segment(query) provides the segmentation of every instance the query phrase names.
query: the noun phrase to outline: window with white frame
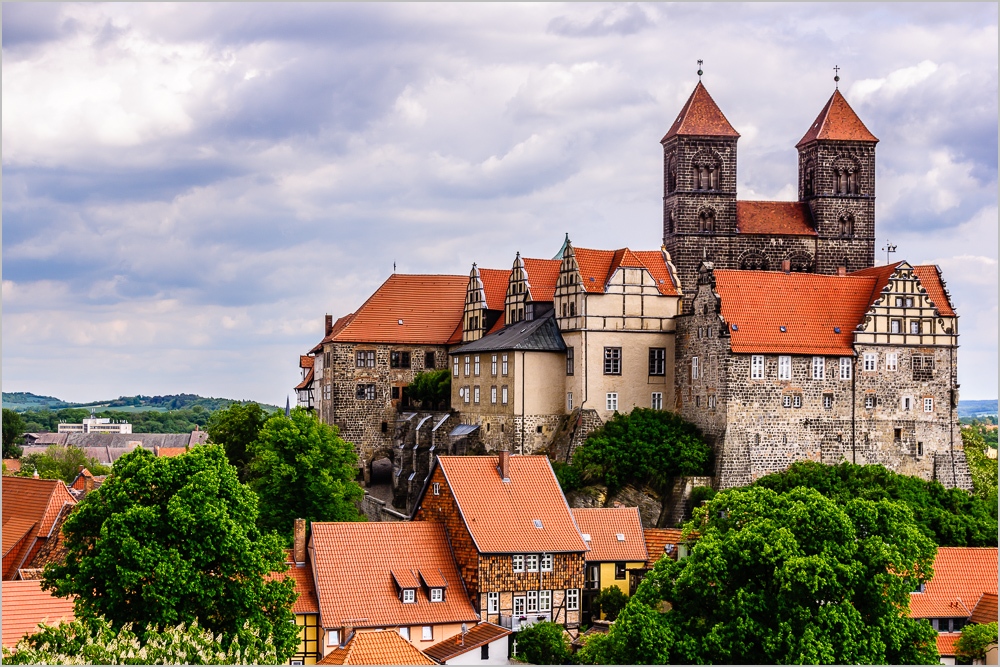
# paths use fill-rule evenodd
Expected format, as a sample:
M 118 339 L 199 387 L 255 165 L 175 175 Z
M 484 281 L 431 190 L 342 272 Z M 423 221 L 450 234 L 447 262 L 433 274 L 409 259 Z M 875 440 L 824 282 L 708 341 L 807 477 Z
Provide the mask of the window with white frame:
M 791 380 L 791 356 L 778 356 L 778 380 Z
M 488 592 L 487 595 L 487 612 L 491 614 L 499 613 L 499 592 Z
M 791 402 L 792 398 L 790 394 L 785 394 L 782 398 L 782 403 L 783 407 L 788 408 L 792 407 L 791 406 Z
M 524 572 L 524 555 L 512 555 L 512 571 L 516 573 Z
M 894 353 L 886 353 L 885 360 L 886 358 L 886 371 L 896 371 L 898 367 L 898 353 L 892 352 Z
M 504 377 L 508 375 L 508 355 L 504 354 L 501 358 L 501 373 Z
M 925 397 L 923 400 L 923 406 L 924 412 L 928 413 L 933 412 L 933 407 L 934 399 L 930 397 Z
M 574 375 L 575 369 L 575 361 L 574 348 L 570 346 L 571 347 L 567 347 L 566 354 L 566 375 L 570 376 Z
M 651 408 L 654 410 L 662 410 L 662 392 L 653 392 L 651 396 Z
M 440 495 L 440 483 L 436 482 L 434 482 L 432 486 L 433 490 L 433 495 Z
M 841 380 L 850 380 L 852 376 L 852 359 L 849 357 L 841 357 L 839 361 L 839 375 Z
M 491 403 L 496 405 L 497 401 L 497 387 L 492 385 L 491 390 Z
M 539 572 L 539 556 L 536 554 L 530 554 L 525 557 L 526 564 L 526 568 L 527 572 Z
M 812 359 L 812 378 L 815 379 L 821 380 L 825 378 L 825 357 L 819 356 L 814 356 Z
M 764 355 L 752 355 L 751 360 L 751 379 L 764 379 Z
M 332 396 L 332 385 L 328 384 L 323 386 L 323 400 L 330 400 Z
M 333 629 L 335 630 L 328 630 L 327 633 L 326 642 L 327 646 L 335 646 L 339 645 L 339 630 Z
M 497 374 L 497 369 L 498 357 L 494 354 L 491 358 L 491 373 L 494 378 Z
M 553 568 L 553 554 L 542 554 L 541 559 L 540 568 L 542 572 L 551 572 Z
M 660 376 L 665 375 L 666 348 L 649 348 L 649 362 L 648 375 Z
M 566 592 L 566 609 L 569 611 L 575 611 L 579 609 L 579 589 L 568 589 Z
M 455 377 L 459 377 L 459 361 L 458 357 L 454 357 L 453 360 L 453 376 Z
M 464 374 L 467 378 L 470 374 L 470 356 L 466 355 L 464 358 Z
M 792 397 L 792 404 L 793 408 L 802 408 L 802 394 L 794 394 Z
M 895 334 L 902 333 L 902 320 L 896 319 L 890 319 L 890 333 Z
M 474 358 L 474 375 L 479 376 L 480 374 L 480 358 L 477 354 Z
M 713 410 L 716 406 L 716 396 L 713 394 L 708 396 L 708 407 Z
M 473 395 L 473 399 L 474 403 L 478 404 L 480 401 L 480 389 L 479 385 L 474 387 Z
M 901 399 L 901 407 L 903 411 L 908 411 L 912 410 L 912 397 L 908 396 L 902 396 Z
M 538 613 L 538 590 L 532 591 L 527 591 L 526 596 L 526 611 L 529 613 Z
M 504 406 L 508 404 L 508 388 L 506 385 L 501 388 L 501 402 Z
M 471 399 L 471 392 L 469 387 L 465 385 L 462 389 L 464 400 L 465 403 L 469 403 Z
M 823 407 L 828 410 L 832 409 L 833 403 L 833 394 L 825 393 L 827 394 L 823 394 Z
M 552 590 L 539 590 L 538 611 L 541 612 L 551 612 L 552 606 L 551 600 L 552 600 Z
M 399 633 L 402 638 L 408 641 L 410 640 L 410 627 L 399 627 Z
M 567 392 L 566 402 L 567 406 L 567 411 L 571 412 L 573 409 L 573 396 L 572 392 Z
M 877 354 L 872 352 L 867 352 L 863 354 L 863 365 L 864 371 L 869 372 L 873 372 L 877 370 Z
M 402 602 L 407 604 L 416 602 L 416 594 L 415 589 L 406 588 L 402 592 Z
M 618 407 L 618 394 L 613 392 L 606 394 L 606 407 L 607 411 L 617 411 Z
M 910 320 L 910 334 L 921 334 L 921 322 L 918 320 Z
M 867 394 L 865 397 L 865 409 L 872 410 L 875 408 L 876 402 L 876 396 L 872 394 Z
M 699 380 L 699 358 L 696 356 L 691 358 L 691 380 Z
M 433 603 L 442 602 L 444 598 L 444 589 L 437 587 L 430 589 L 430 601 Z
M 604 375 L 621 375 L 621 356 L 622 349 L 619 347 L 604 347 Z
M 422 638 L 421 636 L 422 641 L 433 641 L 433 626 L 423 626 L 422 629 Z

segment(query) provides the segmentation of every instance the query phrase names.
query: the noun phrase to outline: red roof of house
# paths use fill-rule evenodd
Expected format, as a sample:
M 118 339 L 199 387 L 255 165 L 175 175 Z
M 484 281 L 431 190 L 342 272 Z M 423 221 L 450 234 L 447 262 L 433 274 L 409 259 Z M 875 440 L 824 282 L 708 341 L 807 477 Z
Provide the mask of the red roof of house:
M 542 259 L 524 258 L 523 260 L 529 283 L 531 296 L 534 302 L 550 302 L 554 300 L 554 294 L 561 267 L 561 259 Z
M 956 655 L 955 645 L 957 641 L 961 636 L 961 632 L 947 632 L 943 633 L 939 633 L 936 637 L 937 648 L 940 656 L 945 657 L 952 657 Z
M 466 525 L 480 553 L 583 552 L 587 550 L 547 457 L 511 455 L 509 459 L 509 481 L 504 483 L 497 470 L 498 456 L 438 456 L 435 461 L 440 465 Z M 535 520 L 541 521 L 541 528 L 536 527 Z
M 818 232 L 813 228 L 811 215 L 808 205 L 799 202 L 757 201 L 736 201 L 737 227 L 740 234 L 794 235 L 799 236 L 816 236 Z
M 730 326 L 731 348 L 734 353 L 778 353 L 853 356 L 853 332 L 869 309 L 875 278 L 853 275 L 839 276 L 761 271 L 715 270 L 716 290 L 721 299 L 722 316 Z
M 345 342 L 421 344 L 446 345 L 462 319 L 468 284 L 468 276 L 392 274 L 357 311 L 346 326 L 330 337 L 334 342 Z
M 322 665 L 436 665 L 433 661 L 393 630 L 360 630 L 342 647 L 334 650 L 316 664 Z
M 75 506 L 76 500 L 63 481 L 17 477 L 5 477 L 2 484 L 3 550 L 7 567 L 3 573 L 5 580 L 12 576 L 13 568 L 17 568 L 26 557 L 30 556 L 37 539 L 46 540 L 65 503 Z
M 300 368 L 313 368 L 315 360 L 313 356 L 309 355 L 300 355 Z
M 648 556 L 647 567 L 653 567 L 666 552 L 667 545 L 674 545 L 675 549 L 678 544 L 682 543 L 682 537 L 683 531 L 680 529 L 648 528 L 643 530 Z M 676 559 L 676 551 L 671 555 Z
M 621 267 L 638 268 L 645 268 L 656 281 L 660 293 L 666 295 L 677 295 L 677 291 L 665 262 L 664 254 L 660 251 L 632 251 L 627 248 L 616 250 L 601 250 L 582 248 L 573 248 L 584 289 L 590 293 L 604 293 L 607 283 L 615 272 Z
M 938 268 L 933 265 L 917 265 L 912 267 L 914 274 L 926 291 L 929 298 L 942 316 L 954 317 L 955 313 L 945 291 L 943 282 Z M 852 272 L 851 276 L 863 276 L 876 278 L 870 302 L 874 302 L 888 283 L 893 273 L 906 262 L 900 261 L 893 263 Z
M 982 624 L 994 622 L 998 622 L 998 595 L 995 593 L 984 593 L 976 605 L 969 619 L 970 622 Z
M 740 136 L 731 125 L 701 82 L 699 81 L 680 113 L 663 138 L 661 143 L 676 135 L 699 136 L 734 137 Z
M 317 582 L 319 606 L 322 626 L 326 628 L 405 626 L 447 623 L 476 622 L 477 616 L 471 605 L 453 557 L 443 524 L 427 522 L 313 522 L 311 526 L 310 551 Z M 393 575 L 394 571 L 410 571 L 416 581 L 421 573 L 442 577 L 446 583 L 444 602 L 429 602 L 429 591 L 418 588 L 415 603 L 402 603 Z
M 509 282 L 510 270 L 479 268 L 480 279 L 483 284 L 484 295 L 486 302 L 486 308 L 489 310 L 503 310 L 507 290 Z
M 37 580 L 30 581 L 2 581 L 2 646 L 11 648 L 23 637 L 36 631 L 38 623 L 45 622 L 52 625 L 64 620 L 69 621 L 75 620 L 73 609 L 73 599 L 56 597 L 46 591 L 41 590 L 41 582 Z
M 188 449 L 187 447 L 159 447 L 157 450 L 157 455 L 161 457 L 169 457 L 178 456 L 187 453 Z
M 319 613 L 319 607 L 316 595 L 312 567 L 308 560 L 299 567 L 294 561 L 293 551 L 289 549 L 286 553 L 286 563 L 289 569 L 283 573 L 275 573 L 275 577 L 283 576 L 293 579 L 298 597 L 292 608 L 293 613 L 300 614 L 314 614 Z
M 511 634 L 511 631 L 488 622 L 484 622 L 470 628 L 464 636 L 459 634 L 444 640 L 424 649 L 423 653 L 432 658 L 439 664 L 444 664 L 448 661 Z
M 8 472 L 19 472 L 21 468 L 20 459 L 3 459 L 3 463 L 7 468 Z
M 796 146 L 797 148 L 816 140 L 832 140 L 870 142 L 877 143 L 878 139 L 871 133 L 850 106 L 838 89 L 833 94 L 821 111 L 812 125 Z
M 314 368 L 310 367 L 308 372 L 303 380 L 297 385 L 294 388 L 295 391 L 306 389 L 311 385 L 314 379 Z
M 647 561 L 647 552 L 638 507 L 612 507 L 610 508 L 572 508 L 573 517 L 589 548 L 584 558 L 588 562 L 631 561 Z
M 934 576 L 926 583 L 924 593 L 910 593 L 910 616 L 916 618 L 969 617 L 984 593 L 998 594 L 998 547 L 939 547 L 934 563 Z

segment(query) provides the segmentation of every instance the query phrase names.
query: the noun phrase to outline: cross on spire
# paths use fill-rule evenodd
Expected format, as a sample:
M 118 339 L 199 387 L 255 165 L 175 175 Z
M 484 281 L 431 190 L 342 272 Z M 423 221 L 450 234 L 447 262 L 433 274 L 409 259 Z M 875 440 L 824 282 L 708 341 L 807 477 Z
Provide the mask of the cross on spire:
M 697 60 L 698 68 L 697 74 L 699 78 L 699 83 L 701 80 L 703 73 L 702 67 L 703 63 L 703 62 L 702 58 Z
M 834 82 L 835 80 L 835 86 L 838 90 L 839 88 L 839 79 L 840 81 L 839 72 L 839 66 L 836 66 L 833 68 L 835 72 Z

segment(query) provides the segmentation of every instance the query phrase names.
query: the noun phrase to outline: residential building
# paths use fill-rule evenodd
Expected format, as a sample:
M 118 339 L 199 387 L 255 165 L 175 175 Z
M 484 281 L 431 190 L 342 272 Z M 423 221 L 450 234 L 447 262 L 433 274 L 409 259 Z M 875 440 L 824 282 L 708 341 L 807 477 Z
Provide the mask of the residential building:
M 57 433 L 107 433 L 128 434 L 132 434 L 132 425 L 124 421 L 115 421 L 109 418 L 98 418 L 93 416 L 83 419 L 81 423 L 59 423 L 57 429 Z
M 676 561 L 686 557 L 690 552 L 689 540 L 696 539 L 696 534 L 690 535 L 686 540 L 683 536 L 683 530 L 679 529 L 659 528 L 644 528 L 643 533 L 648 556 L 646 564 L 646 571 L 651 570 L 659 560 L 665 556 Z
M 189 433 L 130 433 L 126 434 L 112 433 L 25 433 L 25 444 L 23 448 L 23 455 L 46 452 L 51 445 L 72 446 L 82 449 L 88 457 L 92 457 L 106 465 L 112 465 L 120 456 L 139 447 L 143 447 L 157 456 L 172 456 L 186 451 L 191 447 L 207 443 L 208 433 L 197 428 Z
M 296 624 L 299 628 L 299 646 L 287 664 L 296 665 L 307 665 L 316 664 L 323 656 L 320 644 L 322 640 L 319 619 L 319 606 L 316 594 L 316 581 L 310 560 L 307 558 L 306 541 L 306 522 L 302 519 L 296 519 L 294 526 L 293 549 L 286 551 L 286 563 L 288 570 L 284 573 L 277 573 L 273 576 L 291 577 L 295 584 L 295 590 L 298 596 L 292 608 Z
M 325 665 L 434 665 L 438 664 L 395 632 L 383 630 L 358 630 L 352 634 L 342 647 L 338 647 L 326 655 L 318 664 Z
M 509 642 L 511 631 L 491 623 L 483 622 L 460 634 L 442 641 L 424 650 L 423 653 L 439 664 L 448 665 L 503 665 L 510 664 L 509 658 L 510 650 Z
M 589 548 L 585 555 L 585 586 L 583 594 L 583 622 L 589 624 L 594 617 L 593 598 L 614 586 L 627 595 L 633 594 L 646 571 L 646 564 L 648 556 L 638 507 L 611 507 L 607 508 L 573 508 L 572 513 L 584 541 Z M 605 614 L 601 612 L 599 618 L 605 618 Z
M 77 501 L 61 480 L 15 477 L 5 477 L 2 486 L 2 527 L 3 539 L 2 578 L 6 581 L 20 578 L 18 570 L 28 566 L 46 543 L 57 538 L 59 534 L 53 531 L 57 525 L 61 525 L 60 519 L 74 507 Z
M 432 523 L 446 531 L 469 599 L 482 620 L 513 630 L 541 620 L 549 620 L 575 630 L 580 624 L 581 591 L 584 581 L 584 557 L 587 550 L 547 457 L 512 455 L 503 450 L 496 456 L 437 456 L 412 515 L 415 524 Z
M 3 580 L 2 585 L 2 642 L 3 648 L 11 648 L 25 636 L 37 632 L 39 622 L 54 625 L 62 621 L 71 622 L 75 620 L 74 609 L 74 599 L 57 597 L 47 591 L 41 590 L 41 581 L 13 581 Z
M 942 657 L 942 664 L 956 664 L 954 645 L 964 626 L 972 622 L 997 622 L 998 549 L 994 547 L 939 547 L 933 566 L 934 572 L 933 577 L 910 595 L 910 617 L 928 620 L 938 632 L 938 650 Z
M 298 406 L 311 410 L 315 410 L 315 380 L 314 365 L 315 357 L 308 355 L 300 355 L 300 367 L 302 374 L 302 381 L 295 388 Z
M 452 552 L 444 524 L 424 522 L 313 522 L 310 527 L 307 556 L 315 581 L 322 634 L 319 650 L 325 656 L 344 646 L 356 630 L 392 630 L 420 649 L 460 633 L 463 624 L 472 625 L 480 620 L 472 605 Z

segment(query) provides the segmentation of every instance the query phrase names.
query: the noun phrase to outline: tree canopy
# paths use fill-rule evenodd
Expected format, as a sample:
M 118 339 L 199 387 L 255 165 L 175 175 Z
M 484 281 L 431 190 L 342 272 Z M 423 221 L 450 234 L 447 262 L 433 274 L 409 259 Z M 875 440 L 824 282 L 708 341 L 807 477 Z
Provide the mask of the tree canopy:
M 964 447 L 972 478 L 975 494 L 995 507 L 998 501 L 998 459 L 987 456 L 987 446 L 991 445 L 996 449 L 997 439 L 997 428 L 987 429 L 985 424 L 976 422 L 962 428 L 962 436 Z
M 557 665 L 572 664 L 573 656 L 564 634 L 564 628 L 559 624 L 547 621 L 531 624 L 516 634 L 517 652 L 517 658 L 536 665 Z
M 419 401 L 424 409 L 434 409 L 446 404 L 450 397 L 451 389 L 451 373 L 447 368 L 438 370 L 426 371 L 417 373 L 407 388 L 408 395 L 411 399 Z
M 237 468 L 241 481 L 246 481 L 249 474 L 249 464 L 251 456 L 249 452 L 250 444 L 255 441 L 269 416 L 267 412 L 256 403 L 234 404 L 225 409 L 214 413 L 208 418 L 207 431 L 211 442 L 222 445 L 230 464 Z
M 354 480 L 357 473 L 357 458 L 352 445 L 341 439 L 336 428 L 322 423 L 308 411 L 297 407 L 286 418 L 282 413 L 271 417 L 260 431 L 258 437 L 249 447 L 251 485 L 260 498 L 260 527 L 265 530 L 275 530 L 290 539 L 295 519 L 302 518 L 308 521 L 353 521 L 363 519 L 353 502 L 363 497 L 363 490 Z
M 938 660 L 934 629 L 925 621 L 908 618 L 909 592 L 931 577 L 936 547 L 918 528 L 907 505 L 887 500 L 856 499 L 840 504 L 811 489 L 799 488 L 781 494 L 759 486 L 723 491 L 696 511 L 686 530 L 700 533 L 689 556 L 677 562 L 665 557 L 650 571 L 604 638 L 589 641 L 580 655 L 581 660 L 620 664 L 666 664 L 675 663 L 728 664 L 935 664 Z M 663 602 L 670 602 L 669 611 L 661 612 Z
M 940 546 L 997 546 L 998 512 L 996 496 L 989 502 L 958 489 L 947 489 L 940 484 L 893 472 L 880 465 L 856 465 L 845 463 L 833 466 L 811 461 L 801 461 L 793 464 L 785 471 L 765 476 L 754 482 L 756 486 L 784 492 L 800 486 L 814 489 L 842 505 L 854 498 L 898 500 L 908 505 L 920 530 Z
M 956 655 L 960 660 L 971 662 L 975 660 L 984 660 L 986 656 L 986 650 L 992 644 L 996 644 L 998 640 L 998 622 L 992 622 L 984 624 L 973 624 L 967 625 L 962 629 L 961 634 L 955 645 Z
M 21 467 L 18 476 L 33 476 L 36 469 L 40 478 L 49 479 L 60 479 L 67 483 L 71 483 L 77 476 L 81 466 L 86 467 L 93 475 L 107 475 L 112 469 L 100 463 L 96 458 L 87 456 L 83 449 L 70 445 L 51 445 L 42 453 L 29 454 L 20 458 Z
M 237 637 L 246 646 L 247 628 L 261 637 L 270 636 L 280 662 L 286 660 L 297 648 L 297 631 L 290 608 L 296 597 L 292 579 L 271 580 L 268 574 L 286 570 L 281 540 L 276 534 L 262 534 L 257 526 L 258 510 L 256 495 L 240 482 L 220 446 L 206 444 L 178 457 L 156 457 L 141 447 L 119 458 L 105 484 L 87 495 L 65 521 L 63 531 L 67 553 L 63 564 L 48 564 L 43 575 L 43 587 L 60 596 L 76 595 L 75 611 L 78 618 L 93 618 L 102 615 L 117 629 L 128 623 L 166 627 L 197 621 L 203 627 L 222 636 L 224 647 Z
M 21 454 L 21 450 L 20 446 L 23 438 L 23 434 L 26 430 L 26 424 L 20 415 L 12 410 L 4 408 L 2 411 L 2 458 L 18 458 Z
M 618 489 L 630 482 L 649 485 L 665 491 L 676 476 L 709 474 L 711 470 L 712 451 L 702 438 L 697 428 L 673 412 L 640 408 L 635 408 L 630 414 L 616 413 L 608 422 L 590 434 L 584 444 L 574 452 L 573 466 L 584 480 L 602 481 L 610 490 Z

